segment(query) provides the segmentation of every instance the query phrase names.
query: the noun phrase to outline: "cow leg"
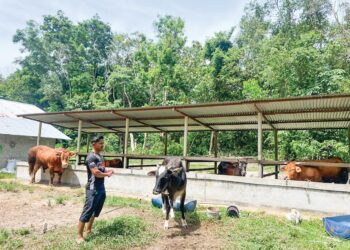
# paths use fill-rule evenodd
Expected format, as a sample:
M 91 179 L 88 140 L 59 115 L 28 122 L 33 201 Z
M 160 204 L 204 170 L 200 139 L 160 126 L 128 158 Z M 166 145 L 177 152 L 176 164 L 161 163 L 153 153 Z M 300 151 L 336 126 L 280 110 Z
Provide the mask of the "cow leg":
M 170 218 L 175 218 L 174 210 L 174 206 L 173 203 L 174 205 L 174 200 L 176 200 L 172 197 L 169 197 L 169 203 L 170 211 L 169 215 L 170 213 Z
M 61 185 L 61 181 L 62 175 L 64 173 L 59 173 L 58 176 L 58 180 L 57 185 Z
M 31 179 L 30 183 L 35 183 L 35 177 L 36 173 L 40 168 L 41 164 L 36 162 L 34 166 L 34 168 L 31 175 Z
M 54 176 L 55 175 L 53 170 L 50 169 L 50 186 L 53 186 L 53 182 Z
M 164 216 L 166 213 L 166 207 L 165 203 L 166 201 L 166 197 L 165 196 L 167 195 L 161 194 L 162 202 L 162 209 Z
M 185 217 L 185 207 L 184 205 L 186 196 L 186 192 L 183 192 L 183 193 L 180 198 L 180 205 L 181 215 L 181 219 L 182 227 L 186 228 L 187 227 L 187 223 Z
M 169 196 L 165 196 L 165 204 L 166 212 L 166 216 L 164 224 L 164 229 L 168 229 L 169 227 L 169 217 L 170 209 L 169 200 Z

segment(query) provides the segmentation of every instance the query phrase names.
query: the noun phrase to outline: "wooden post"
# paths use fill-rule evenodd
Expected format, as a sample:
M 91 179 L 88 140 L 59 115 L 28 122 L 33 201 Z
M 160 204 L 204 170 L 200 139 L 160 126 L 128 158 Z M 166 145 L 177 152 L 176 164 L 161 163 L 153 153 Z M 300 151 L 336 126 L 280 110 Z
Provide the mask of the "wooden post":
M 260 161 L 262 161 L 263 157 L 262 152 L 262 113 L 259 112 L 258 115 L 257 120 L 258 118 L 258 162 L 259 160 L 258 167 L 258 175 L 261 179 L 263 176 L 263 166 Z
M 275 155 L 274 160 L 277 161 L 278 161 L 278 130 L 274 129 L 273 131 L 274 135 L 274 153 Z M 278 179 L 278 175 L 279 169 L 278 165 L 275 165 L 275 179 Z
M 87 144 L 86 153 L 89 153 L 90 147 L 90 142 L 91 144 L 90 139 L 90 135 L 88 132 L 87 137 Z
M 183 152 L 183 156 L 186 157 L 188 152 L 188 148 L 187 150 L 188 144 L 188 116 L 185 116 L 184 119 L 184 141 Z M 185 159 L 186 171 L 189 171 L 189 165 L 187 161 Z
M 214 153 L 214 157 L 217 158 L 218 154 L 217 155 L 218 151 L 218 131 L 211 131 L 214 133 L 213 136 L 213 141 Z M 218 165 L 216 161 L 214 163 L 214 174 L 217 174 L 217 165 Z
M 39 122 L 38 134 L 37 139 L 37 146 L 41 145 L 40 144 L 41 135 L 42 131 L 42 122 Z
M 79 159 L 80 155 L 79 156 L 80 151 L 81 141 L 81 136 L 82 122 L 80 119 L 78 122 L 78 132 L 77 143 L 76 158 L 76 162 L 75 167 L 77 167 L 79 163 Z
M 129 118 L 126 118 L 125 128 L 124 141 L 124 151 L 123 168 L 127 168 L 128 166 L 128 161 L 127 157 L 128 151 L 128 145 L 129 129 Z
M 350 125 L 348 128 L 348 148 L 349 146 L 348 151 L 350 157 Z M 348 178 L 348 184 L 350 184 L 350 175 Z
M 166 131 L 164 134 L 164 155 L 166 156 L 168 152 L 168 134 Z

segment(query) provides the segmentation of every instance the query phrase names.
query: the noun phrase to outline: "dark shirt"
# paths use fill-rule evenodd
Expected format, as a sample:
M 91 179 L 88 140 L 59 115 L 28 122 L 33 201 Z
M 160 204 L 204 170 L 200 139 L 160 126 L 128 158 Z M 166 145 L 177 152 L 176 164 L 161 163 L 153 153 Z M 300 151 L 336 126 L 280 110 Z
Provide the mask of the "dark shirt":
M 104 173 L 106 170 L 104 166 L 104 161 L 103 157 L 99 154 L 92 152 L 90 152 L 87 156 L 86 160 L 86 164 L 88 176 L 88 181 L 86 187 L 86 188 L 90 190 L 103 191 L 105 190 L 104 183 L 104 178 L 100 178 L 93 175 L 91 171 L 92 168 L 96 168 L 100 171 Z

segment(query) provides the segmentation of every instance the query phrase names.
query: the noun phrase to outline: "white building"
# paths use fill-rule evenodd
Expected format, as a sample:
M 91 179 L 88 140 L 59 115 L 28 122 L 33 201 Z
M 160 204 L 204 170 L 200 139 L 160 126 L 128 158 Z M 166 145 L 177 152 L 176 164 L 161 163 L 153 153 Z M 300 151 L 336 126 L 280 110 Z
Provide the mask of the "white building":
M 33 113 L 40 113 L 44 111 L 33 105 L 10 101 L 0 99 L 0 169 L 6 166 L 8 160 L 22 160 L 27 161 L 27 153 L 30 148 L 36 145 L 39 126 L 39 122 L 16 117 L 20 114 Z M 47 124 L 42 124 L 42 128 L 40 144 L 54 147 L 55 143 L 57 139 L 70 140 L 70 138 L 52 126 Z

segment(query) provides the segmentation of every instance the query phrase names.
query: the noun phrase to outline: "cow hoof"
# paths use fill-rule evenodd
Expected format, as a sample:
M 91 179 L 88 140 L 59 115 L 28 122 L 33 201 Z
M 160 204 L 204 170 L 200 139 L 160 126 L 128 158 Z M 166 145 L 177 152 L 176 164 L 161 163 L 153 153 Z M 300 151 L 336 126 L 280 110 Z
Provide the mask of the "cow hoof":
M 171 218 L 175 218 L 174 210 L 173 207 L 170 211 L 170 216 Z
M 169 227 L 169 222 L 167 219 L 164 223 L 164 228 L 166 231 Z
M 187 228 L 188 227 L 187 223 L 185 219 L 181 219 L 182 226 L 183 228 Z

